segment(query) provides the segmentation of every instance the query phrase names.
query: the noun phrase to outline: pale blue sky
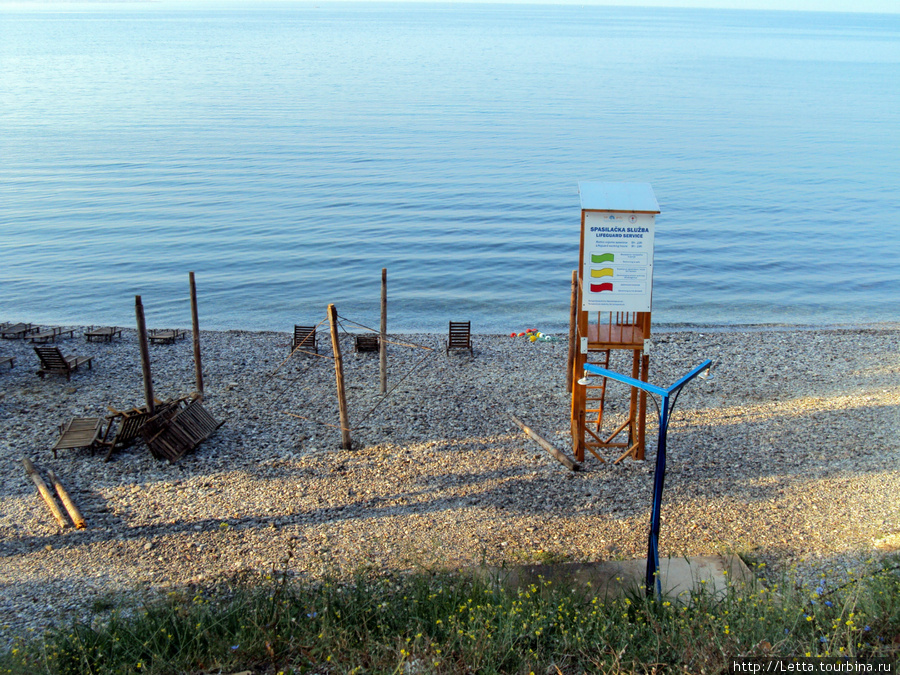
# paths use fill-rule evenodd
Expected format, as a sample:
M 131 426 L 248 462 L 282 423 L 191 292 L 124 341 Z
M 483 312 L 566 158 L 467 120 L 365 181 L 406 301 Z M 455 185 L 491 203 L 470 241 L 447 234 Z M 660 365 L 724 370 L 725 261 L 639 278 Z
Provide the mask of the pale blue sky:
M 520 4 L 563 4 L 586 5 L 672 7 L 716 8 L 733 9 L 844 12 L 889 13 L 900 13 L 900 0 L 419 0 L 434 2 L 457 1 L 462 3 L 471 2 L 477 3 L 484 2 Z M 329 0 L 309 0 L 319 2 L 326 2 Z M 218 0 L 205 0 L 213 4 Z M 400 0 L 414 2 L 418 0 Z
M 485 2 L 523 4 L 561 4 L 627 6 L 712 8 L 759 10 L 816 11 L 837 12 L 900 13 L 900 0 L 420 0 L 434 2 Z M 0 0 L 0 6 L 4 7 L 55 4 L 55 0 Z M 127 4 L 130 0 L 100 0 L 100 2 L 123 2 Z M 215 4 L 222 0 L 193 0 Z M 326 2 L 329 0 L 306 0 L 312 2 Z M 65 2 L 77 2 L 80 0 L 61 0 Z M 144 3 L 148 0 L 137 0 Z M 416 0 L 400 0 L 415 2 Z
M 900 12 L 900 0 L 592 0 L 571 0 L 574 4 L 590 4 L 634 6 L 695 7 L 710 8 L 785 10 L 812 11 L 863 12 L 894 13 Z M 556 0 L 568 3 L 570 0 Z M 554 0 L 544 0 L 550 2 Z
M 398 0 L 414 2 L 418 1 L 437 2 L 533 4 L 559 4 L 625 6 L 716 8 L 730 9 L 843 12 L 889 13 L 900 13 L 900 0 Z M 308 0 L 316 2 L 326 2 L 329 0 Z M 204 0 L 213 4 L 219 0 Z

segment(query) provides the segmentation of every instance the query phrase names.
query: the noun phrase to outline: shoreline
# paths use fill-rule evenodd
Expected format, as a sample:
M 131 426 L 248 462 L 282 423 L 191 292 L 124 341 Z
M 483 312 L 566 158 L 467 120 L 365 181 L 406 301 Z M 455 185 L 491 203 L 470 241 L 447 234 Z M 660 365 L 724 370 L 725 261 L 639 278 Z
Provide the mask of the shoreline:
M 514 413 L 566 454 L 571 454 L 565 371 L 567 342 L 533 343 L 506 335 L 473 334 L 475 353 L 444 354 L 444 334 L 390 334 L 429 349 L 389 345 L 389 397 L 378 395 L 378 356 L 353 353 L 352 338 L 341 338 L 355 450 L 342 452 L 337 424 L 333 364 L 327 357 L 288 357 L 290 337 L 286 332 L 201 331 L 207 410 L 225 425 L 179 463 L 157 462 L 142 443 L 116 453 L 109 464 L 86 450 L 50 452 L 59 425 L 72 416 L 105 416 L 107 404 L 120 409 L 141 403 L 143 393 L 135 330 L 125 329 L 120 341 L 88 344 L 79 332 L 57 342 L 64 353 L 94 355 L 93 368 L 65 377 L 35 375 L 36 357 L 27 342 L 0 340 L 0 355 L 15 355 L 16 366 L 0 374 L 0 611 L 8 618 L 0 639 L 44 628 L 66 617 L 86 616 L 97 599 L 139 588 L 152 593 L 276 566 L 310 578 L 332 571 L 409 569 L 420 565 L 455 567 L 550 560 L 584 561 L 645 556 L 656 428 L 653 407 L 649 405 L 647 461 L 611 464 L 588 457 L 582 472 L 570 473 L 524 435 L 508 417 Z M 685 389 L 671 425 L 660 554 L 686 555 L 740 552 L 766 563 L 774 575 L 796 569 L 804 579 L 823 572 L 836 579 L 872 557 L 900 547 L 900 447 L 900 404 L 897 324 L 862 328 L 718 331 L 702 328 L 667 332 L 655 327 L 650 381 L 668 383 L 707 357 L 717 362 L 715 380 Z M 22 469 L 22 455 L 58 475 L 87 520 L 87 530 L 59 530 Z M 194 386 L 191 337 L 171 345 L 150 346 L 156 397 L 188 394 Z M 320 353 L 331 353 L 327 332 L 319 337 Z M 613 401 L 612 417 L 623 408 Z
M 895 331 L 900 330 L 900 322 L 894 321 L 887 321 L 883 322 L 855 322 L 843 324 L 821 324 L 761 323 L 731 324 L 705 323 L 663 324 L 653 324 L 651 333 L 690 332 L 706 331 L 711 332 L 750 332 L 771 331 L 776 332 L 795 331 L 799 332 L 822 331 L 841 331 L 848 330 L 855 331 L 878 330 L 886 330 Z
M 773 331 L 777 332 L 792 331 L 804 332 L 817 331 L 844 331 L 881 330 L 900 331 L 900 319 L 879 321 L 854 321 L 843 323 L 820 324 L 816 323 L 766 322 L 724 323 L 714 321 L 704 322 L 653 322 L 651 335 L 679 332 L 747 332 Z M 517 333 L 531 327 L 566 340 L 569 328 L 560 324 L 547 328 L 539 322 L 529 323 L 524 321 L 519 324 L 510 324 L 509 330 L 481 330 L 473 321 L 472 334 L 487 337 L 507 337 L 514 329 Z M 282 329 L 269 329 L 226 327 L 206 328 L 201 315 L 200 332 L 214 334 L 231 332 L 269 334 L 289 334 L 291 326 L 287 325 Z M 447 331 L 446 324 L 437 330 L 391 328 L 389 319 L 388 333 L 394 335 L 416 335 L 445 336 Z M 62 327 L 67 330 L 74 329 L 78 335 L 89 326 L 75 323 L 44 321 L 33 325 Z M 377 317 L 370 321 L 369 331 L 352 321 L 347 322 L 354 333 L 377 333 Z M 191 332 L 190 324 L 179 325 L 172 321 L 164 325 L 165 329 L 174 327 Z M 27 323 L 32 320 L 25 318 L 3 319 L 9 323 Z M 328 331 L 328 316 L 322 316 L 320 330 Z M 134 330 L 132 318 L 128 323 L 114 325 L 127 330 Z M 305 325 L 316 325 L 317 321 L 310 320 L 301 322 Z M 0 345 L 16 340 L 0 340 Z M 147 325 L 148 331 L 159 327 Z

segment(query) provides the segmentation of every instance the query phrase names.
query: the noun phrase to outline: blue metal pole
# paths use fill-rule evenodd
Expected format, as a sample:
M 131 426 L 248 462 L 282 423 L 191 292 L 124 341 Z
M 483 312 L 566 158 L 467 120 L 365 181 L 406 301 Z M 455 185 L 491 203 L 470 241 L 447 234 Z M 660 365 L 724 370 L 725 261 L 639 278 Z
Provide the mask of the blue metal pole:
M 669 394 L 662 396 L 660 411 L 659 429 L 652 501 L 651 524 L 648 540 L 648 548 L 646 574 L 646 594 L 652 598 L 655 590 L 661 597 L 662 592 L 661 581 L 659 573 L 659 561 L 658 544 L 660 531 L 661 505 L 666 466 L 666 449 L 667 429 L 669 418 Z
M 658 543 L 660 531 L 661 503 L 664 483 L 666 464 L 666 441 L 670 412 L 670 400 L 673 394 L 677 397 L 678 393 L 684 386 L 702 372 L 711 368 L 712 364 L 711 360 L 706 360 L 683 376 L 667 389 L 589 364 L 583 365 L 586 373 L 597 374 L 651 393 L 658 394 L 661 398 L 659 431 L 652 503 L 651 524 L 648 540 L 647 568 L 645 581 L 647 595 L 652 597 L 654 593 L 662 594 L 659 567 Z

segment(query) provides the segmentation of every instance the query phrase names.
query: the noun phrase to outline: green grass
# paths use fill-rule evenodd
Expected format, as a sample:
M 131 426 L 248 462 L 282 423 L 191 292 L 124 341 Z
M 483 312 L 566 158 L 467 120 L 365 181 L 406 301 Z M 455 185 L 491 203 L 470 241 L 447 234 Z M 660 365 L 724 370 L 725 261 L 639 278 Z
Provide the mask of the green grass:
M 653 672 L 726 673 L 730 656 L 847 656 L 900 659 L 900 565 L 895 559 L 842 586 L 809 588 L 756 582 L 734 588 L 720 599 L 701 592 L 685 603 L 648 600 L 640 594 L 608 601 L 593 599 L 546 581 L 516 590 L 505 590 L 467 575 L 423 572 L 393 577 L 360 575 L 353 579 L 303 583 L 274 575 L 175 594 L 139 609 L 104 612 L 88 624 L 74 624 L 30 640 L 22 639 L 0 657 L 0 673 L 101 674 L 126 673 L 348 673 L 649 673 Z

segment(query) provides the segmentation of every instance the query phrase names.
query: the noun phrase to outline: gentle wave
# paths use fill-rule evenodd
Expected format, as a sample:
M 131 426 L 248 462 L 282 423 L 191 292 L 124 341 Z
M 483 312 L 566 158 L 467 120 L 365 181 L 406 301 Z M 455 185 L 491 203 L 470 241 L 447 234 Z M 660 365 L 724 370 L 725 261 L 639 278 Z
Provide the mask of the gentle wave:
M 900 320 L 896 260 L 900 251 L 900 126 L 894 121 L 900 105 L 900 17 L 887 16 L 578 7 L 351 4 L 318 8 L 302 4 L 200 6 L 157 3 L 151 6 L 46 5 L 3 9 L 0 195 L 1 319 L 70 324 L 133 323 L 134 295 L 142 295 L 152 325 L 188 325 L 187 272 L 196 271 L 202 323 L 209 328 L 284 329 L 322 317 L 328 302 L 361 323 L 377 323 L 381 267 L 387 267 L 391 329 L 441 331 L 449 319 L 470 319 L 479 332 L 505 332 L 527 323 L 552 332 L 567 328 L 571 271 L 578 265 L 579 180 L 650 181 L 660 202 L 654 270 L 654 320 L 660 324 L 845 323 Z

